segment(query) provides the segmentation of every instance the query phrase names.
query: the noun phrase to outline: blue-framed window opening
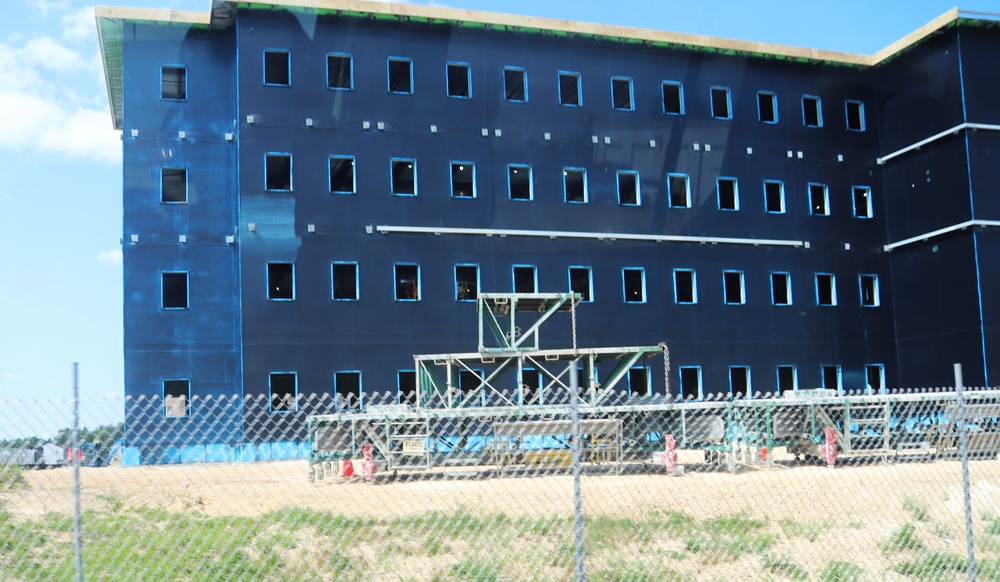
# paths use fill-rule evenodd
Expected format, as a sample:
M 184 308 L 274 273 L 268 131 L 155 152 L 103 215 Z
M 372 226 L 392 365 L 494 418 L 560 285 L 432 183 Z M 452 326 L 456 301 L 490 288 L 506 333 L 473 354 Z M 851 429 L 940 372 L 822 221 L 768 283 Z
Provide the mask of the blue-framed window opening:
M 290 262 L 267 262 L 267 299 L 275 301 L 291 301 L 295 299 L 295 290 L 294 263 Z
M 866 394 L 884 394 L 886 389 L 885 384 L 884 364 L 869 364 L 865 366 L 866 387 Z
M 616 175 L 616 179 L 619 204 L 623 206 L 637 206 L 641 205 L 640 181 L 638 172 L 629 170 L 619 170 Z
M 391 56 L 387 58 L 387 85 L 389 93 L 396 94 L 413 94 L 414 90 L 413 83 L 413 73 L 412 60 L 405 57 L 397 57 Z
M 359 299 L 359 290 L 358 263 L 349 261 L 334 261 L 331 266 L 331 298 L 335 301 L 355 301 Z
M 282 372 L 273 372 L 269 373 L 269 399 L 271 412 L 280 413 L 286 413 L 298 410 L 298 398 L 297 373 L 293 371 L 284 371 Z
M 723 291 L 725 305 L 741 305 L 745 303 L 745 280 L 743 271 L 727 270 L 723 272 Z
M 802 100 L 803 122 L 805 127 L 819 128 L 823 126 L 822 103 L 820 97 L 811 95 L 803 95 Z
M 353 62 L 353 58 L 350 53 L 327 53 L 327 88 L 334 90 L 354 90 Z
M 816 300 L 818 306 L 837 306 L 837 301 L 836 278 L 834 274 L 828 273 L 817 273 L 815 277 L 816 285 Z
M 581 74 L 577 72 L 563 71 L 558 71 L 559 104 L 564 106 L 575 107 L 583 107 Z
M 510 200 L 523 201 L 529 201 L 533 200 L 533 191 L 532 170 L 530 165 L 520 164 L 508 164 L 508 192 Z
M 645 270 L 641 267 L 626 267 L 622 269 L 623 289 L 624 303 L 646 303 L 646 287 Z
M 524 68 L 516 67 L 504 67 L 503 72 L 504 95 L 505 101 L 516 103 L 526 103 L 529 99 L 528 90 L 527 73 Z
M 700 366 L 679 366 L 680 391 L 680 395 L 683 400 L 702 400 L 704 396 L 702 382 L 702 370 Z
M 718 206 L 720 210 L 729 211 L 739 211 L 740 207 L 739 191 L 737 178 L 732 177 L 721 176 L 717 178 L 716 183 Z
M 563 172 L 564 201 L 568 203 L 588 203 L 588 197 L 587 174 L 584 168 L 564 167 Z
M 729 374 L 729 396 L 734 397 L 753 398 L 752 387 L 752 380 L 749 366 L 738 366 L 730 366 L 728 370 Z
M 160 202 L 166 204 L 186 204 L 188 201 L 188 188 L 187 171 L 185 168 L 173 167 L 161 167 Z
M 471 68 L 469 63 L 457 62 L 448 62 L 446 65 L 446 92 L 448 97 L 466 99 L 472 98 L 472 87 Z
M 874 274 L 861 274 L 859 277 L 860 303 L 862 307 L 880 307 L 880 293 L 878 275 Z
M 394 295 L 396 301 L 419 301 L 421 297 L 420 268 L 419 264 L 405 263 L 397 263 L 393 265 L 394 285 Z
M 160 96 L 162 100 L 179 101 L 183 101 L 187 100 L 187 68 L 183 65 L 162 65 L 160 73 Z
M 866 124 L 864 112 L 864 106 L 863 102 L 856 100 L 845 100 L 845 115 L 847 128 L 849 131 L 862 132 L 866 131 Z
M 161 273 L 161 308 L 165 310 L 185 310 L 189 308 L 189 276 L 187 271 L 166 271 Z
M 796 391 L 798 388 L 797 368 L 793 365 L 776 365 L 776 396 L 791 391 Z
M 283 49 L 265 49 L 263 52 L 263 84 L 269 86 L 291 86 L 291 62 L 290 51 Z
M 770 91 L 758 91 L 757 96 L 758 118 L 761 123 L 770 124 L 778 124 L 778 116 L 777 97 L 775 93 Z
M 356 162 L 354 156 L 332 155 L 329 158 L 329 188 L 331 193 L 338 194 L 356 194 Z
M 265 189 L 268 191 L 287 192 L 293 190 L 292 171 L 293 167 L 291 154 L 286 152 L 269 152 L 265 154 L 264 166 L 265 176 Z
M 417 387 L 416 374 L 415 370 L 399 370 L 397 373 L 397 391 L 396 398 L 398 403 L 402 404 L 417 405 Z
M 164 417 L 169 418 L 173 418 L 188 417 L 192 415 L 191 389 L 189 379 L 164 379 L 162 385 L 162 397 Z
M 691 203 L 690 180 L 687 174 L 671 173 L 667 175 L 667 184 L 668 200 L 670 208 L 691 208 Z
M 836 390 L 838 396 L 844 395 L 843 388 L 842 370 L 840 365 L 830 365 L 821 365 L 821 374 L 822 388 L 830 390 Z
M 793 304 L 793 298 L 791 280 L 791 275 L 787 272 L 770 272 L 771 288 L 771 297 L 772 305 L 779 306 L 789 306 Z
M 521 371 L 519 382 L 521 388 L 519 398 L 521 405 L 534 405 L 543 404 L 544 395 L 542 391 L 542 375 L 537 369 L 525 367 Z
M 663 113 L 669 115 L 684 115 L 685 111 L 683 84 L 675 81 L 663 81 L 661 85 L 662 105 Z
M 852 186 L 852 194 L 854 213 L 855 218 L 871 219 L 873 215 L 872 209 L 871 192 L 871 188 L 866 186 Z
M 713 86 L 710 90 L 710 94 L 711 116 L 716 119 L 720 119 L 727 120 L 732 118 L 731 97 L 730 89 L 726 87 Z
M 765 202 L 765 212 L 773 214 L 783 214 L 785 211 L 785 195 L 783 182 L 775 180 L 765 180 L 763 183 Z
M 334 391 L 335 405 L 337 410 L 357 410 L 363 408 L 362 372 L 358 370 L 343 370 L 334 373 Z
M 674 287 L 675 303 L 680 304 L 694 304 L 698 303 L 696 272 L 690 269 L 674 269 L 673 273 Z
M 473 302 L 477 300 L 480 286 L 480 279 L 479 266 L 475 264 L 455 264 L 454 269 L 455 297 L 457 301 Z
M 651 395 L 651 389 L 650 378 L 651 380 L 650 368 L 646 366 L 631 367 L 627 373 L 627 387 L 629 396 L 638 397 L 642 397 Z
M 417 164 L 415 159 L 411 158 L 392 158 L 390 163 L 391 183 L 391 194 L 395 196 L 417 196 Z
M 537 267 L 534 265 L 512 265 L 512 288 L 514 293 L 537 293 L 538 288 L 537 281 Z
M 571 266 L 568 271 L 570 291 L 582 295 L 582 302 L 589 302 L 593 301 L 593 287 L 592 270 L 590 267 L 578 266 Z
M 630 111 L 634 110 L 633 80 L 629 77 L 613 76 L 611 79 L 611 91 L 612 105 L 613 109 L 623 111 Z
M 460 198 L 473 199 L 477 197 L 476 188 L 476 172 L 474 163 L 466 161 L 453 161 L 450 163 L 451 185 L 451 196 L 454 198 Z
M 809 183 L 807 187 L 808 189 L 810 214 L 814 216 L 830 216 L 829 195 L 828 185 L 816 183 Z

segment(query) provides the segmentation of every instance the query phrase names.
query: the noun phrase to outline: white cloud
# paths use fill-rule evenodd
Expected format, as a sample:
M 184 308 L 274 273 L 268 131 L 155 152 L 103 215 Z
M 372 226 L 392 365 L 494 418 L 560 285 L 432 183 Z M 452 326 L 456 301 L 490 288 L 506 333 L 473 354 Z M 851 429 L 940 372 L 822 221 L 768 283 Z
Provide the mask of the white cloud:
M 62 11 L 67 9 L 70 4 L 69 0 L 29 0 L 27 3 L 35 8 L 43 17 L 47 17 L 50 12 L 55 11 Z
M 63 29 L 61 35 L 62 40 L 75 41 L 85 40 L 92 37 L 96 37 L 95 14 L 95 7 L 92 5 L 79 8 L 66 13 L 61 16 L 61 22 Z
M 39 37 L 28 41 L 23 48 L 18 51 L 20 57 L 25 64 L 37 66 L 57 72 L 69 72 L 78 70 L 83 59 L 79 52 L 65 47 L 50 37 Z
M 99 252 L 96 258 L 97 262 L 104 264 L 119 265 L 122 263 L 122 250 L 119 248 Z

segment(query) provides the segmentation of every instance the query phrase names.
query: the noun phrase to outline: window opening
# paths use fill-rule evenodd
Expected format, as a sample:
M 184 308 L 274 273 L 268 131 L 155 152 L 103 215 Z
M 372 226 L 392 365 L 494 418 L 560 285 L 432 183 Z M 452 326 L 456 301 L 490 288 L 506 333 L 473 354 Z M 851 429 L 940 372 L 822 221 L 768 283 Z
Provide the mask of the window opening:
M 283 50 L 264 50 L 264 85 L 286 86 L 290 86 L 290 52 Z
M 474 301 L 478 298 L 479 278 L 479 269 L 477 265 L 455 265 L 455 278 L 456 300 L 461 301 Z
M 413 405 L 417 404 L 416 375 L 415 371 L 397 371 L 397 395 L 399 403 Z
M 691 270 L 678 269 L 673 271 L 674 277 L 675 302 L 682 304 L 693 304 L 697 302 L 696 276 L 695 271 Z
M 853 187 L 852 192 L 853 192 L 854 212 L 855 217 L 862 218 L 872 218 L 871 190 L 867 187 Z
M 743 366 L 731 366 L 729 369 L 730 395 L 735 396 L 752 397 L 750 371 L 749 367 Z
M 334 373 L 334 385 L 336 404 L 336 409 L 355 409 L 360 408 L 362 390 L 361 375 L 361 371 L 342 371 Z
M 765 91 L 758 91 L 757 95 L 758 111 L 759 121 L 763 123 L 774 124 L 778 122 L 777 102 L 776 93 Z
M 848 100 L 845 102 L 847 127 L 849 130 L 861 132 L 865 131 L 866 127 L 864 116 L 864 104 L 860 101 Z
M 837 390 L 837 394 L 842 394 L 842 377 L 840 365 L 821 365 L 822 387 L 825 389 Z
M 513 200 L 531 201 L 533 197 L 532 184 L 531 167 L 527 165 L 519 165 L 513 164 L 508 166 L 508 175 L 509 197 Z
M 515 102 L 527 102 L 528 98 L 526 78 L 526 72 L 523 68 L 505 67 L 503 72 L 504 76 L 504 93 L 506 101 Z
M 349 90 L 353 89 L 353 67 L 352 56 L 348 54 L 332 53 L 327 55 L 327 78 L 328 88 L 333 89 Z
M 452 197 L 461 198 L 476 198 L 475 179 L 475 167 L 473 163 L 469 162 L 451 162 L 451 189 Z
M 737 179 L 728 177 L 718 177 L 717 182 L 718 203 L 720 210 L 726 210 L 739 211 L 739 196 Z
M 633 171 L 617 171 L 618 200 L 620 205 L 627 205 L 636 206 L 640 204 L 640 186 L 638 173 Z
M 559 101 L 561 105 L 568 106 L 582 106 L 581 85 L 581 78 L 579 73 L 563 72 L 559 72 Z
M 628 370 L 627 377 L 627 382 L 629 394 L 634 397 L 639 397 L 648 396 L 650 393 L 649 372 L 648 368 L 642 367 L 633 367 Z
M 187 202 L 187 171 L 183 168 L 161 168 L 161 203 L 177 203 L 179 204 Z
M 420 300 L 420 287 L 419 266 L 414 264 L 396 264 L 394 268 L 395 292 L 395 299 L 401 301 L 416 301 Z
M 723 271 L 724 295 L 724 299 L 726 304 L 732 305 L 745 303 L 744 290 L 744 273 L 741 271 Z
M 790 273 L 771 273 L 772 305 L 786 306 L 792 304 Z
M 269 374 L 269 387 L 271 408 L 272 412 L 285 412 L 297 410 L 297 379 L 295 373 L 278 372 L 273 372 Z
M 764 180 L 765 206 L 765 210 L 769 213 L 785 213 L 785 207 L 783 183 L 779 181 Z
M 684 115 L 683 85 L 680 82 L 664 81 L 662 84 L 662 96 L 663 110 L 665 114 L 674 115 Z
M 329 185 L 331 193 L 337 193 L 352 194 L 356 192 L 356 184 L 355 161 L 354 157 L 350 156 L 330 156 L 329 161 Z
M 163 389 L 164 416 L 169 418 L 184 417 L 190 416 L 190 405 L 191 401 L 190 386 L 190 380 L 163 380 Z
M 611 77 L 611 85 L 613 108 L 617 110 L 634 110 L 633 89 L 633 82 L 631 78 L 623 77 Z
M 161 66 L 161 98 L 169 100 L 186 100 L 186 68 L 182 66 Z
M 780 394 L 790 391 L 797 390 L 797 372 L 795 366 L 785 365 L 780 365 L 776 367 L 777 383 L 777 393 Z
M 865 366 L 867 386 L 866 387 L 868 393 L 873 394 L 881 394 L 885 392 L 884 373 L 884 366 L 881 364 L 870 364 Z
M 721 87 L 711 87 L 711 101 L 712 117 L 719 119 L 731 119 L 730 89 Z
M 878 275 L 859 275 L 860 287 L 861 305 L 867 307 L 876 307 L 880 305 L 880 297 L 878 279 Z
M 188 272 L 163 272 L 161 275 L 162 299 L 162 309 L 187 309 L 189 305 Z
M 537 293 L 537 270 L 535 266 L 514 265 L 512 270 L 513 272 L 513 291 L 516 293 Z
M 415 196 L 417 193 L 416 176 L 416 161 L 413 159 L 391 159 L 391 191 L 393 195 L 402 196 Z
M 292 158 L 290 154 L 266 154 L 265 159 L 265 186 L 267 191 L 292 191 Z
M 810 205 L 810 214 L 818 216 L 829 216 L 829 204 L 828 187 L 823 184 L 810 183 L 808 186 Z
M 646 303 L 645 275 L 644 268 L 623 268 L 624 299 L 625 303 Z
M 273 300 L 294 300 L 294 264 L 287 262 L 272 262 L 267 264 L 267 273 L 268 299 Z
M 822 127 L 822 118 L 821 101 L 819 97 L 811 96 L 803 96 L 802 100 L 803 116 L 803 122 L 806 127 Z
M 390 57 L 388 60 L 388 88 L 390 93 L 403 94 L 413 94 L 412 63 L 411 59 Z
M 682 174 L 668 174 L 667 182 L 669 206 L 675 208 L 690 208 L 691 204 L 689 182 L 689 176 Z
M 540 396 L 541 375 L 537 370 L 530 368 L 522 368 L 521 385 L 521 391 L 522 404 L 526 405 L 537 404 L 541 404 Z
M 817 304 L 823 306 L 833 306 L 837 304 L 837 300 L 835 280 L 835 275 L 820 273 L 816 275 L 817 297 Z
M 458 387 L 461 393 L 463 402 L 474 405 L 478 402 L 480 404 L 485 404 L 485 393 L 481 392 L 478 399 L 474 399 L 470 398 L 470 394 L 482 385 L 482 371 L 459 370 Z
M 464 98 L 471 98 L 471 72 L 469 64 L 459 63 L 447 63 L 447 94 L 449 97 Z
M 592 301 L 592 273 L 590 267 L 570 267 L 569 272 L 570 286 L 570 290 L 581 295 L 584 302 L 588 302 Z
M 358 264 L 353 262 L 340 262 L 332 264 L 332 298 L 335 300 L 342 300 L 347 301 L 359 299 L 358 270 Z
M 680 367 L 681 395 L 684 400 L 700 400 L 702 396 L 701 367 Z
M 587 196 L 586 170 L 577 168 L 564 168 L 564 198 L 566 202 L 575 203 L 585 203 L 588 201 Z

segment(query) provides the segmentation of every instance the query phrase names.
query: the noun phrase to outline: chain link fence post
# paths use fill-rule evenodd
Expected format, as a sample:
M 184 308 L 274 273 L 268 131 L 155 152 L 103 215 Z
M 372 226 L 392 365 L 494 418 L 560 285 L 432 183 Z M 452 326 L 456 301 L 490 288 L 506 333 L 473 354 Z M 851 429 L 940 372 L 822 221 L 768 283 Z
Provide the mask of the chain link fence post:
M 959 449 L 961 464 L 965 521 L 965 527 L 967 558 L 967 571 L 970 582 L 976 582 L 976 564 L 975 559 L 970 485 L 967 425 L 965 419 L 965 411 L 964 390 L 961 364 L 955 363 L 954 368 L 956 399 L 956 412 L 959 437 Z
M 77 582 L 83 582 L 84 577 L 82 547 L 82 527 L 80 489 L 80 453 L 79 430 L 80 421 L 79 402 L 78 363 L 74 362 L 72 366 L 73 374 L 73 396 L 72 411 L 73 417 L 71 445 L 71 453 L 73 472 L 74 527 L 75 569 Z
M 570 364 L 569 374 L 572 411 L 572 467 L 574 494 L 574 531 L 575 581 L 583 582 L 584 576 L 583 525 L 581 483 L 581 442 L 578 378 L 578 372 L 575 359 Z

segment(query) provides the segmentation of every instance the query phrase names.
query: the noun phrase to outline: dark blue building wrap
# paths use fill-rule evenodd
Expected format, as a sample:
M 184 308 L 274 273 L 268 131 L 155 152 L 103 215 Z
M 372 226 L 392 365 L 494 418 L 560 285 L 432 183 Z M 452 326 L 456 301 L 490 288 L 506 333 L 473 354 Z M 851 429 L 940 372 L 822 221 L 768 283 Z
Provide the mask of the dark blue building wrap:
M 123 131 L 125 352 L 129 463 L 295 456 L 301 453 L 313 395 L 334 395 L 337 373 L 356 373 L 362 402 L 407 401 L 399 373 L 414 370 L 413 353 L 474 352 L 477 324 L 474 292 L 514 292 L 513 267 L 534 267 L 538 292 L 578 290 L 587 296 L 577 318 L 580 347 L 669 344 L 672 394 L 696 398 L 736 392 L 763 393 L 821 387 L 847 391 L 950 384 L 952 362 L 963 363 L 967 385 L 987 385 L 1000 370 L 1000 303 L 996 299 L 1000 212 L 1000 111 L 996 106 L 997 22 L 950 12 L 885 54 L 871 57 L 700 39 L 679 35 L 422 7 L 330 0 L 322 8 L 216 1 L 210 15 L 99 7 L 98 18 L 114 122 Z M 648 361 L 647 386 L 629 386 L 635 393 L 664 392 L 662 360 Z M 543 337 L 543 349 L 570 346 L 568 329 Z M 162 407 L 158 399 L 180 397 L 181 408 Z

